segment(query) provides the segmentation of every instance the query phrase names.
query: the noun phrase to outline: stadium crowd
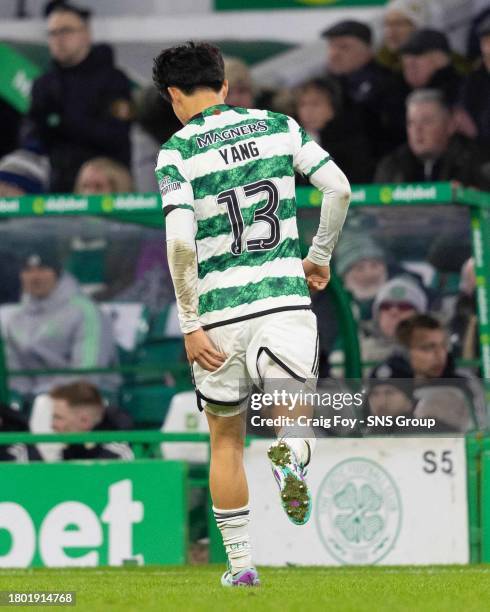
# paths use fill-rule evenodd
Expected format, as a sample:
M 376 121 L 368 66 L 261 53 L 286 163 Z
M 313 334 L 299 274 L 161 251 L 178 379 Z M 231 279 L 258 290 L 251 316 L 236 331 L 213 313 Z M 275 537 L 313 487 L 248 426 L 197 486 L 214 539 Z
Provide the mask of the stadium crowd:
M 490 10 L 482 11 L 469 30 L 467 57 L 453 52 L 446 34 L 430 26 L 424 0 L 389 0 L 384 11 L 382 44 L 376 48 L 370 25 L 349 19 L 330 25 L 322 34 L 327 47 L 324 72 L 292 89 L 271 91 L 257 87 L 246 64 L 235 57 L 226 60 L 230 105 L 265 108 L 294 116 L 307 133 L 330 153 L 352 183 L 447 182 L 490 191 Z M 453 227 L 454 235 L 422 249 L 416 245 L 401 252 L 378 216 L 356 211 L 350 217 L 334 257 L 334 268 L 350 295 L 358 328 L 366 385 L 366 412 L 373 414 L 412 414 L 437 417 L 445 432 L 489 426 L 474 366 L 465 372 L 455 366 L 455 359 L 478 359 L 474 265 L 464 227 Z M 3 140 L 0 163 L 0 197 L 55 193 L 96 194 L 157 191 L 153 165 L 159 146 L 180 128 L 171 108 L 151 86 L 137 90 L 115 64 L 111 47 L 91 41 L 90 12 L 67 1 L 48 1 L 45 13 L 52 67 L 33 83 L 31 108 L 21 122 L 2 102 L 0 122 L 10 130 Z M 116 339 L 110 318 L 97 302 L 143 303 L 148 313 L 145 334 L 150 340 L 133 360 L 152 354 L 158 364 L 164 351 L 174 351 L 166 363 L 184 360 L 181 343 L 168 343 L 173 294 L 158 232 L 140 233 L 138 240 L 118 251 L 99 224 L 88 236 L 77 235 L 69 245 L 70 266 L 54 241 L 29 241 L 17 253 L 0 246 L 2 270 L 1 305 L 17 304 L 1 326 L 10 370 L 85 368 L 114 368 L 130 359 Z M 22 406 L 41 396 L 50 401 L 53 431 L 83 431 L 133 426 L 128 418 L 113 419 L 106 410 L 107 398 L 128 382 L 113 372 L 92 374 L 82 383 L 77 375 L 11 376 L 10 387 Z M 319 322 L 321 353 L 320 377 L 341 376 L 344 350 L 329 289 L 313 297 L 314 309 Z M 130 457 L 129 448 L 88 450 L 74 447 L 61 453 L 63 458 Z M 28 427 L 20 412 L 4 406 L 0 415 L 0 430 Z M 0 459 L 36 459 L 36 449 L 3 449 Z M 176 383 L 170 374 L 131 381 L 149 388 Z M 96 252 L 100 254 L 99 268 L 108 268 L 102 280 L 95 271 L 88 282 L 84 275 Z M 455 254 L 454 240 L 461 245 Z

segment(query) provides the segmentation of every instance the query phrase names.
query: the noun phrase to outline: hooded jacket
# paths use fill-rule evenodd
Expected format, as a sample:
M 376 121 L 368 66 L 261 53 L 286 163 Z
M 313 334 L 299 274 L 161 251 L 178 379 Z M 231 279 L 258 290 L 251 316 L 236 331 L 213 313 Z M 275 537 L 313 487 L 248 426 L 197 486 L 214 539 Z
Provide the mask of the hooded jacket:
M 71 275 L 64 273 L 49 296 L 43 299 L 39 299 L 24 293 L 21 301 L 7 321 L 4 332 L 9 370 L 19 369 L 82 368 L 109 367 L 117 363 L 116 349 L 113 337 L 111 321 L 102 313 L 96 305 L 82 294 L 79 286 Z M 82 376 L 55 375 L 51 376 L 21 377 L 10 377 L 9 387 L 24 395 L 47 392 L 58 384 L 65 384 Z M 119 377 L 113 374 L 105 375 L 101 374 L 83 377 L 104 389 L 113 389 L 118 383 Z

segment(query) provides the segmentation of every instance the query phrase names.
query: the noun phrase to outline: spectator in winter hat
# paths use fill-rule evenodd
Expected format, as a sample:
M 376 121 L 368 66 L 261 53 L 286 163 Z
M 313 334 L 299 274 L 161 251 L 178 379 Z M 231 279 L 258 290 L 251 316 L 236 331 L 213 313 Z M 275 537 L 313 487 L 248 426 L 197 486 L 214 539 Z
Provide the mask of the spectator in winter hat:
M 381 287 L 388 280 L 388 269 L 386 261 L 386 255 L 381 247 L 370 237 L 362 234 L 345 233 L 339 242 L 335 254 L 335 271 L 342 279 L 345 287 L 352 295 L 360 311 L 360 319 L 370 319 L 372 301 Z
M 428 299 L 423 289 L 411 276 L 405 275 L 393 278 L 383 285 L 377 294 L 372 307 L 372 321 L 362 323 L 360 334 L 360 343 L 362 360 L 367 363 L 380 362 L 388 357 L 396 346 L 396 331 L 400 322 L 418 313 L 426 313 L 428 305 Z M 368 371 L 372 366 L 368 365 Z
M 383 337 L 392 340 L 395 338 L 396 330 L 400 322 L 411 317 L 417 313 L 426 313 L 428 305 L 428 300 L 426 295 L 422 288 L 413 280 L 408 276 L 400 276 L 394 278 L 389 281 L 381 288 L 377 294 L 373 304 L 373 320 L 377 326 Z
M 48 187 L 50 166 L 47 157 L 38 154 L 25 149 L 19 149 L 7 155 L 0 159 L 0 197 L 17 197 L 28 194 L 36 194 L 45 193 Z
M 392 0 L 386 5 L 383 17 L 383 43 L 377 54 L 377 59 L 379 63 L 394 71 L 401 72 L 401 62 L 400 49 L 417 29 L 425 27 L 428 20 L 428 12 L 425 0 Z

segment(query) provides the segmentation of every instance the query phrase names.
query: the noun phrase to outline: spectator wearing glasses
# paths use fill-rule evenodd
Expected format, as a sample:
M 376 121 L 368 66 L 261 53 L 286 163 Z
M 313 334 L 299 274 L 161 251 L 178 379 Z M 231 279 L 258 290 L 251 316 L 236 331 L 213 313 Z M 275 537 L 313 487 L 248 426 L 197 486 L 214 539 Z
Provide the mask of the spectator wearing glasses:
M 52 69 L 40 77 L 33 84 L 31 105 L 23 132 L 23 146 L 38 146 L 49 156 L 51 164 L 51 192 L 71 192 L 79 168 L 86 160 L 99 156 L 111 157 L 126 165 L 130 163 L 130 150 L 129 131 L 131 120 L 130 82 L 124 74 L 114 66 L 112 51 L 107 45 L 92 45 L 90 26 L 90 11 L 64 1 L 55 0 L 48 3 L 45 10 L 47 20 L 48 44 L 53 63 Z
M 372 320 L 363 324 L 361 335 L 361 354 L 364 362 L 379 362 L 387 358 L 396 346 L 396 330 L 400 322 L 405 320 L 418 313 L 426 313 L 428 305 L 428 299 L 426 294 L 412 277 L 406 275 L 393 278 L 386 283 L 379 291 L 374 301 L 372 309 Z
M 373 363 L 379 363 L 388 357 L 396 347 L 396 330 L 399 323 L 418 313 L 426 313 L 428 305 L 428 298 L 424 291 L 414 278 L 407 274 L 395 277 L 388 281 L 379 289 L 372 306 L 372 319 L 361 321 L 360 326 L 359 338 L 362 361 L 367 364 L 365 368 L 366 373 L 373 367 Z M 332 366 L 344 359 L 343 351 L 334 351 L 329 358 Z

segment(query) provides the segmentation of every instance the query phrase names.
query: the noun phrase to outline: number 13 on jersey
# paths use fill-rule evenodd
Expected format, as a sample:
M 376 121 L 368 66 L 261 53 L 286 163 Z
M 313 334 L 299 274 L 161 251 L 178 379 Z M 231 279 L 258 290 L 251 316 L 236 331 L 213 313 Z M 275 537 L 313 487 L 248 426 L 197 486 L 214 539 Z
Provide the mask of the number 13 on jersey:
M 268 236 L 261 238 L 255 238 L 247 240 L 244 249 L 242 238 L 245 225 L 239 201 L 239 188 L 230 189 L 222 192 L 217 196 L 217 205 L 226 205 L 233 236 L 233 240 L 230 248 L 232 255 L 239 255 L 245 250 L 250 251 L 269 250 L 275 247 L 280 241 L 280 226 L 279 219 L 276 214 L 279 204 L 279 191 L 272 180 L 261 180 L 244 186 L 243 191 L 246 199 L 262 192 L 266 193 L 267 199 L 263 206 L 254 211 L 252 223 L 263 221 L 269 225 L 270 230 Z

